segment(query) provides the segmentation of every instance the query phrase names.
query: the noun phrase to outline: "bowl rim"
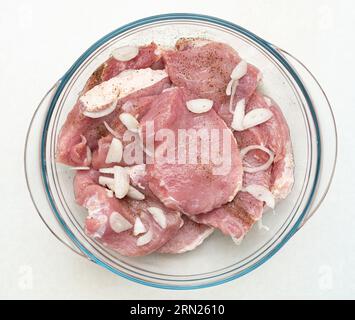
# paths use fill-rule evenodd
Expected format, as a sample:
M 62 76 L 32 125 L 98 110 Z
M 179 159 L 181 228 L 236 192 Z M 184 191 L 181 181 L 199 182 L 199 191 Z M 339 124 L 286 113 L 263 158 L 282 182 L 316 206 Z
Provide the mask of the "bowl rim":
M 49 182 L 47 178 L 47 168 L 45 150 L 48 130 L 51 117 L 59 97 L 67 83 L 75 72 L 88 57 L 100 46 L 118 35 L 131 29 L 151 23 L 160 22 L 171 20 L 191 20 L 207 22 L 231 29 L 244 35 L 251 39 L 265 49 L 283 65 L 295 81 L 301 91 L 309 109 L 315 128 L 315 133 L 317 142 L 321 141 L 320 134 L 320 130 L 313 102 L 305 86 L 295 70 L 283 56 L 278 51 L 272 44 L 244 28 L 238 25 L 216 17 L 205 15 L 190 13 L 169 13 L 167 14 L 155 15 L 134 21 L 116 29 L 100 39 L 91 46 L 78 58 L 61 79 L 59 84 L 53 96 L 49 106 L 42 132 L 40 156 L 41 160 L 41 170 L 42 178 L 49 203 L 57 219 L 70 239 L 91 261 L 124 278 L 140 284 L 161 289 L 180 290 L 187 290 L 207 288 L 223 284 L 244 276 L 257 268 L 266 262 L 278 252 L 298 230 L 307 214 L 313 201 L 319 181 L 322 153 L 321 143 L 317 143 L 317 155 L 314 182 L 309 197 L 301 214 L 291 229 L 284 237 L 274 248 L 258 261 L 244 270 L 221 280 L 215 280 L 208 283 L 186 285 L 164 284 L 156 283 L 136 278 L 121 271 L 117 270 L 97 257 L 84 247 L 68 227 L 57 210 L 54 200 L 49 191 Z

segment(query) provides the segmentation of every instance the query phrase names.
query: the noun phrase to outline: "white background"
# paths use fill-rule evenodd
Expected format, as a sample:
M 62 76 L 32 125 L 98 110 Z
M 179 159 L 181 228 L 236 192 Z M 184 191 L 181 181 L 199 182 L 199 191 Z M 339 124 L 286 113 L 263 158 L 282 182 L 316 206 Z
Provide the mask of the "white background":
M 301 298 L 355 298 L 355 221 L 354 200 L 355 152 L 354 137 L 355 119 L 354 42 L 355 2 L 351 0 L 325 1 L 306 0 L 290 1 L 253 1 L 249 0 L 215 1 L 105 1 L 65 1 L 0 1 L 0 107 L 1 113 L 0 164 L 0 298 L 107 298 L 111 299 L 216 298 L 232 299 Z M 49 87 L 64 73 L 77 57 L 95 41 L 121 25 L 142 17 L 167 12 L 189 12 L 209 14 L 229 20 L 243 26 L 264 38 L 291 52 L 305 62 L 318 77 L 333 103 L 339 131 L 340 152 L 337 172 L 330 194 L 314 218 L 270 261 L 252 273 L 240 279 L 222 286 L 196 291 L 178 292 L 155 289 L 141 286 L 122 279 L 70 252 L 51 235 L 40 221 L 28 196 L 23 173 L 23 150 L 26 130 L 36 106 Z M 32 276 L 29 282 L 26 275 Z

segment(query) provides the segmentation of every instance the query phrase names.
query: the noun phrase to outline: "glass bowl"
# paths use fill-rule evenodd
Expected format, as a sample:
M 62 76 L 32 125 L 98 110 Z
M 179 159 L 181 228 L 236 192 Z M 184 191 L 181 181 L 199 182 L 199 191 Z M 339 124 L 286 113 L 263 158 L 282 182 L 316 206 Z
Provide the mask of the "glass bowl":
M 337 139 L 335 123 L 328 99 L 314 77 L 301 62 L 282 50 L 235 24 L 213 17 L 191 14 L 168 14 L 146 18 L 126 25 L 112 32 L 91 46 L 47 93 L 35 113 L 29 128 L 25 151 L 25 167 L 27 183 L 33 202 L 43 221 L 57 238 L 78 254 L 123 277 L 145 285 L 170 289 L 193 289 L 217 285 L 245 275 L 265 262 L 277 252 L 316 210 L 326 195 L 333 176 L 337 154 Z M 172 46 L 179 37 L 201 37 L 227 43 L 235 48 L 243 58 L 257 66 L 263 73 L 262 90 L 278 102 L 289 124 L 295 157 L 295 184 L 289 197 L 284 201 L 280 202 L 274 212 L 266 212 L 262 222 L 271 230 L 267 231 L 255 226 L 239 247 L 231 239 L 216 232 L 194 251 L 179 255 L 153 254 L 147 257 L 133 258 L 123 257 L 109 250 L 84 234 L 83 223 L 87 212 L 75 203 L 72 180 L 75 172 L 55 162 L 55 151 L 59 131 L 85 83 L 94 70 L 109 57 L 114 48 L 128 44 L 144 45 L 153 41 L 162 46 Z

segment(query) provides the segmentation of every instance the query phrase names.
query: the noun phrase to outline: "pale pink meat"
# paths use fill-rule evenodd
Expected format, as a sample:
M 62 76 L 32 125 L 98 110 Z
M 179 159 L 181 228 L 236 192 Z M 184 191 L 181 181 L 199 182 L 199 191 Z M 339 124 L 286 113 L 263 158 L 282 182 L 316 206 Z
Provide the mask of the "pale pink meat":
M 69 113 L 60 133 L 56 153 L 56 160 L 61 163 L 74 166 L 82 166 L 87 165 L 87 160 L 81 152 L 82 157 L 78 157 L 78 146 L 81 150 L 87 146 L 93 151 L 97 146 L 97 142 L 102 136 L 106 136 L 108 133 L 102 122 L 105 121 L 110 122 L 117 114 L 115 112 L 105 117 L 98 119 L 92 119 L 83 115 L 81 108 L 81 103 L 78 101 L 73 108 L 73 110 Z M 96 70 L 87 82 L 81 94 L 83 94 L 95 86 L 116 76 L 125 70 L 132 69 L 142 69 L 150 67 L 158 61 L 162 57 L 156 52 L 157 46 L 154 43 L 140 48 L 137 57 L 129 61 L 125 62 L 119 61 L 111 57 Z M 117 110 L 126 101 L 132 98 L 158 94 L 164 89 L 169 86 L 170 80 L 166 78 L 151 87 L 136 92 L 118 102 Z M 82 144 L 82 135 L 88 141 L 86 146 Z
M 127 198 L 120 200 L 109 194 L 109 190 L 97 184 L 97 180 L 99 175 L 97 171 L 92 170 L 90 171 L 79 171 L 76 176 L 74 182 L 74 188 L 77 203 L 82 206 L 88 209 L 89 214 L 85 222 L 85 232 L 108 248 L 113 250 L 124 256 L 143 256 L 151 253 L 161 247 L 175 235 L 180 227 L 182 220 L 178 212 L 167 209 L 155 200 L 151 199 L 140 201 L 131 200 Z M 140 218 L 147 231 L 152 232 L 153 236 L 150 242 L 142 246 L 137 246 L 137 239 L 143 235 L 133 236 L 133 228 L 119 233 L 114 232 L 109 224 L 110 216 L 114 213 L 118 213 L 133 225 L 134 225 L 136 217 Z M 167 222 L 165 230 L 154 220 L 152 216 L 147 210 L 148 207 L 156 207 L 160 208 L 164 211 Z
M 163 54 L 166 66 L 166 69 L 173 84 L 180 87 L 184 87 L 201 98 L 205 98 L 213 100 L 218 105 L 224 105 L 228 98 L 226 95 L 226 89 L 230 80 L 230 76 L 234 68 L 241 60 L 237 52 L 232 48 L 226 44 L 215 42 L 211 42 L 204 45 L 188 45 L 188 42 L 192 44 L 197 40 L 191 39 L 184 40 L 184 45 L 179 45 L 179 41 L 177 47 L 182 51 L 168 51 Z M 258 69 L 249 64 L 247 74 L 240 80 L 236 93 L 236 100 L 249 97 L 255 90 L 260 77 L 260 73 Z
M 168 129 L 175 135 L 175 151 L 173 146 L 168 150 L 173 151 L 173 164 L 164 159 L 164 148 L 158 148 L 162 144 L 155 142 L 155 160 L 153 164 L 148 164 L 147 169 L 149 180 L 149 189 L 168 207 L 192 215 L 208 212 L 232 200 L 241 187 L 242 181 L 242 166 L 238 146 L 231 132 L 213 109 L 206 113 L 200 114 L 195 114 L 187 110 L 184 90 L 176 88 L 162 93 L 141 121 L 142 131 L 146 134 L 148 124 L 153 120 L 155 133 L 162 129 Z M 219 138 L 226 136 L 227 144 L 230 148 L 225 160 L 230 163 L 226 163 L 225 170 L 217 171 L 224 168 L 220 165 L 215 164 L 210 160 L 205 164 L 200 161 L 195 164 L 188 161 L 183 164 L 178 164 L 178 157 L 177 146 L 189 149 L 189 139 L 178 142 L 177 132 L 182 129 L 206 129 L 209 133 L 213 129 L 220 133 Z M 223 148 L 225 148 L 221 140 L 216 142 Z M 202 158 L 199 152 L 196 157 Z M 207 141 L 210 146 L 211 141 Z
M 90 166 L 92 162 L 92 154 L 91 150 L 88 146 L 87 143 L 87 139 L 82 135 L 80 136 L 81 140 L 80 143 L 76 144 L 72 149 L 71 156 L 71 158 L 75 164 L 79 164 L 83 166 Z
M 269 123 L 269 131 L 272 132 L 276 127 L 278 134 L 275 134 L 274 140 L 270 138 L 269 144 L 271 150 L 278 150 L 272 169 L 271 180 L 271 191 L 276 199 L 285 199 L 291 191 L 294 183 L 294 163 L 292 145 L 289 129 L 285 118 L 284 117 L 282 112 L 276 102 L 267 97 L 264 97 L 264 102 L 271 103 L 269 107 L 273 114 L 273 120 L 274 124 Z M 279 141 L 277 146 L 277 140 Z
M 274 152 L 275 156 L 274 162 L 271 173 L 271 183 L 270 188 L 276 199 L 284 199 L 291 191 L 294 181 L 294 175 L 293 171 L 294 167 L 292 147 L 288 125 L 278 105 L 271 99 L 256 92 L 251 98 L 246 108 L 246 112 L 256 108 L 264 108 L 268 109 L 273 113 L 273 117 L 268 121 L 256 127 L 250 129 L 242 133 L 238 139 L 238 133 L 236 134 L 238 142 L 247 141 L 248 135 L 252 134 L 258 137 L 259 144 L 262 144 Z
M 110 114 L 104 117 L 96 119 L 89 118 L 83 115 L 80 102 L 76 103 L 72 111 L 69 113 L 65 123 L 61 130 L 58 141 L 56 156 L 56 160 L 61 163 L 74 166 L 81 166 L 85 165 L 85 157 L 79 158 L 77 157 L 76 146 L 82 142 L 83 135 L 87 141 L 87 146 L 93 151 L 97 148 L 99 139 L 108 135 L 109 133 L 104 125 L 104 120 L 111 126 L 115 126 L 115 122 L 119 121 L 118 116 L 121 112 L 120 108 L 128 101 L 133 100 L 134 102 L 137 98 L 150 96 L 159 94 L 165 89 L 170 86 L 170 82 L 168 78 L 165 78 L 152 86 L 138 91 L 118 101 L 116 110 Z
M 269 106 L 266 99 L 261 93 L 255 92 L 255 94 L 251 97 L 249 102 L 246 107 L 246 114 L 250 111 L 257 108 L 262 108 L 269 109 L 273 113 L 273 117 L 268 121 L 262 124 L 249 129 L 240 133 L 236 133 L 238 139 L 239 134 L 245 142 L 247 140 L 250 133 L 258 137 L 259 144 L 262 144 L 274 152 L 275 156 L 275 162 L 276 162 L 283 158 L 286 152 L 286 144 L 289 137 L 288 127 L 286 122 L 279 108 L 274 102 Z
M 226 123 L 229 127 L 231 125 L 233 117 L 233 113 L 231 113 L 231 109 L 234 110 L 236 105 L 240 100 L 244 99 L 247 103 L 256 90 L 259 83 L 259 79 L 261 74 L 259 70 L 252 65 L 248 64 L 247 74 L 240 80 L 237 86 L 236 92 L 233 98 L 232 106 L 230 106 L 230 97 L 225 101 L 221 103 L 216 103 L 214 108 L 218 114 Z
M 203 243 L 203 241 L 207 238 L 213 233 L 214 229 L 208 226 L 203 224 L 199 224 L 194 222 L 184 215 L 183 217 L 184 224 L 175 236 L 164 245 L 164 246 L 157 250 L 157 252 L 167 254 L 179 254 L 194 250 Z
M 182 38 L 176 42 L 176 50 L 161 51 L 154 43 L 140 48 L 138 56 L 127 62 L 122 62 L 111 57 L 94 72 L 83 89 L 82 94 L 99 84 L 118 75 L 124 70 L 148 68 L 166 70 L 169 76 L 150 87 L 136 92 L 118 101 L 116 111 L 97 120 L 83 116 L 81 102 L 77 103 L 69 114 L 58 139 L 56 158 L 58 162 L 73 166 L 90 166 L 91 170 L 77 172 L 74 181 L 74 190 L 77 203 L 89 211 L 85 223 L 85 233 L 103 245 L 125 256 L 143 256 L 155 252 L 173 254 L 182 253 L 196 249 L 216 228 L 237 240 L 242 239 L 255 223 L 262 218 L 265 204 L 241 189 L 251 185 L 260 185 L 270 190 L 276 199 L 285 199 L 291 190 L 294 182 L 294 167 L 292 147 L 288 125 L 280 109 L 274 101 L 258 92 L 257 87 L 262 75 L 255 66 L 248 64 L 247 73 L 238 81 L 232 105 L 226 91 L 232 71 L 242 59 L 233 48 L 225 44 L 202 39 L 190 39 Z M 122 112 L 131 113 L 140 123 L 141 129 L 138 141 L 140 148 L 144 148 L 143 159 L 134 163 L 126 163 L 125 158 L 119 163 L 106 163 L 107 154 L 114 136 L 120 139 L 125 147 L 131 142 L 121 140 L 127 130 L 118 117 Z M 219 132 L 219 141 L 209 141 L 210 146 L 220 144 L 214 155 L 220 158 L 223 151 L 222 137 L 227 138 L 230 150 L 227 156 L 227 168 L 212 162 L 211 157 L 207 163 L 201 162 L 204 156 L 201 150 L 202 140 L 197 140 L 197 163 L 186 162 L 180 163 L 178 151 L 185 150 L 185 154 L 193 143 L 189 140 L 178 140 L 180 129 L 188 130 L 188 139 L 193 135 L 192 130 L 205 129 L 210 134 L 212 130 Z M 117 199 L 112 191 L 98 184 L 99 169 L 115 166 L 131 166 L 131 184 L 145 194 L 145 200 L 137 201 L 126 197 L 121 200 Z M 257 108 L 267 108 L 273 113 L 273 117 L 265 123 L 241 132 L 230 131 L 233 115 L 230 110 L 242 99 L 246 101 L 246 113 Z M 241 160 L 240 150 L 251 145 L 263 145 L 275 154 L 274 163 L 269 169 L 255 173 L 243 172 L 243 167 L 255 167 L 265 163 L 269 156 L 261 150 L 252 150 Z M 199 98 L 214 100 L 213 109 L 205 113 L 198 114 L 190 112 L 186 106 L 186 101 Z M 166 150 L 167 136 L 153 143 L 156 152 L 152 154 L 146 140 L 152 132 L 150 123 L 154 123 L 153 135 L 167 128 L 176 140 Z M 152 240 L 142 246 L 137 245 L 137 239 L 143 235 L 133 235 L 133 226 L 139 216 L 147 231 L 152 232 Z M 129 230 L 118 233 L 113 230 L 110 224 L 110 217 L 117 212 L 132 225 Z M 148 211 L 149 206 L 163 209 L 167 222 L 167 227 L 163 229 Z M 144 170 L 133 170 L 133 165 L 144 166 Z M 105 126 L 104 121 L 113 130 L 114 135 Z M 167 161 L 168 155 L 172 157 L 173 163 Z
M 257 220 L 258 221 L 262 216 L 264 208 L 264 203 L 254 198 L 253 196 L 246 192 L 240 191 L 232 202 L 225 205 L 211 212 L 193 217 L 193 220 L 199 223 L 203 223 L 215 228 L 219 229 L 225 234 L 233 237 L 239 239 L 243 238 Z M 270 183 L 270 177 L 271 169 L 265 171 L 261 171 L 256 173 L 244 173 L 243 178 L 243 187 L 250 185 L 261 185 L 269 189 Z M 261 151 L 257 150 L 248 153 L 244 158 L 243 165 L 255 166 L 259 166 L 267 160 L 267 155 Z M 247 132 L 245 131 L 241 134 L 237 134 L 239 143 L 241 148 L 253 144 L 258 144 L 258 140 L 259 136 L 255 136 L 252 132 Z M 242 139 L 244 135 L 248 136 L 246 140 Z
M 238 195 L 234 201 L 208 213 L 194 216 L 191 217 L 194 221 L 198 223 L 207 225 L 214 228 L 219 229 L 224 235 L 231 236 L 237 239 L 242 239 L 245 235 L 251 228 L 254 225 L 255 221 L 247 211 L 243 209 L 240 205 L 241 200 L 239 200 Z
M 116 60 L 114 57 L 111 57 L 98 68 L 92 75 L 87 82 L 83 91 L 83 94 L 97 85 L 114 77 L 121 73 L 122 71 L 130 69 L 142 69 L 147 68 L 156 64 L 161 58 L 159 54 L 156 53 L 157 46 L 154 42 L 149 45 L 140 47 L 138 55 L 133 59 L 129 61 L 124 62 Z
M 242 149 L 251 145 L 262 145 L 273 151 L 275 155 L 275 163 L 267 170 L 254 173 L 244 173 L 243 182 L 243 186 L 254 185 L 261 185 L 271 190 L 276 198 L 285 198 L 291 190 L 293 183 L 293 172 L 292 149 L 290 139 L 288 126 L 278 106 L 270 99 L 256 92 L 250 99 L 246 107 L 246 113 L 257 108 L 266 108 L 272 111 L 273 117 L 265 123 L 241 132 L 234 132 L 239 146 Z M 194 220 L 200 223 L 204 223 L 213 227 L 218 228 L 225 234 L 238 238 L 242 238 L 255 222 L 261 219 L 263 213 L 264 203 L 256 199 L 248 193 L 244 192 L 239 192 L 233 202 L 218 209 L 210 213 L 195 217 Z M 259 166 L 268 160 L 268 155 L 262 151 L 258 150 L 253 150 L 247 154 L 243 160 L 244 166 L 254 167 Z M 249 217 L 246 220 L 240 217 Z

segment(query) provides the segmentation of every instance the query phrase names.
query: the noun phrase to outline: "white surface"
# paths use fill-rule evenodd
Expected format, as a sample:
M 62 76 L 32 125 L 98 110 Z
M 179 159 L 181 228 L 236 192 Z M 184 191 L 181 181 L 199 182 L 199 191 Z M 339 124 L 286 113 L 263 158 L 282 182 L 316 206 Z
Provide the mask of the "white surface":
M 124 2 L 124 8 L 116 1 L 61 1 L 56 3 L 48 1 L 8 1 L 0 1 L 0 96 L 2 116 L 0 148 L 1 152 L 1 177 L 0 181 L 1 219 L 0 298 L 71 298 L 146 299 L 185 298 L 205 299 L 210 298 L 240 299 L 253 298 L 355 298 L 355 216 L 353 207 L 355 167 L 354 122 L 355 117 L 354 62 L 355 50 L 353 38 L 355 15 L 355 2 L 350 0 L 335 1 L 307 0 L 291 1 L 242 1 L 238 0 L 209 2 L 203 1 L 156 1 Z M 78 56 L 96 40 L 119 26 L 144 16 L 169 12 L 193 12 L 214 15 L 237 23 L 289 51 L 305 62 L 318 77 L 332 100 L 339 130 L 340 144 L 339 164 L 331 192 L 317 214 L 279 253 L 263 266 L 245 277 L 222 286 L 196 291 L 178 292 L 155 289 L 141 286 L 120 278 L 70 252 L 49 233 L 37 216 L 28 195 L 23 175 L 23 147 L 28 124 L 37 104 L 50 86 L 60 77 Z

